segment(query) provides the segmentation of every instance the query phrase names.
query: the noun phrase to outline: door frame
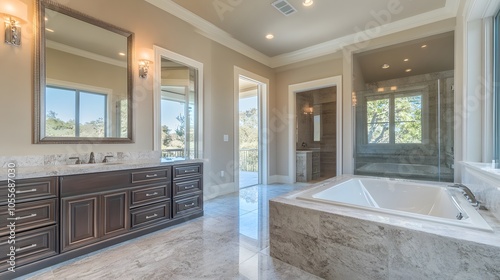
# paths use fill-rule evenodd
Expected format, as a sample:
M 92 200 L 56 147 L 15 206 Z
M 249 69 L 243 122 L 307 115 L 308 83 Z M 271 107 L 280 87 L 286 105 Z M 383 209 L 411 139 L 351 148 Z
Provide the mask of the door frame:
M 337 149 L 336 158 L 336 172 L 337 176 L 342 174 L 342 155 L 343 157 L 342 148 L 342 105 L 343 99 L 342 76 L 341 75 L 295 84 L 289 85 L 288 90 L 288 110 L 290 118 L 288 139 L 289 137 L 288 168 L 289 172 L 288 177 L 288 183 L 296 183 L 296 127 L 297 123 L 296 110 L 296 94 L 300 92 L 336 86 L 336 100 L 337 104 L 336 123 L 336 151 Z
M 259 130 L 259 182 L 262 184 L 268 184 L 269 178 L 269 170 L 268 166 L 269 158 L 269 151 L 267 143 L 268 135 L 268 118 L 269 90 L 269 79 L 266 78 L 236 66 L 234 66 L 234 153 L 233 176 L 236 189 L 240 189 L 239 182 L 239 104 L 239 82 L 240 76 L 256 82 L 259 86 L 259 90 L 260 96 L 258 97 L 259 103 Z

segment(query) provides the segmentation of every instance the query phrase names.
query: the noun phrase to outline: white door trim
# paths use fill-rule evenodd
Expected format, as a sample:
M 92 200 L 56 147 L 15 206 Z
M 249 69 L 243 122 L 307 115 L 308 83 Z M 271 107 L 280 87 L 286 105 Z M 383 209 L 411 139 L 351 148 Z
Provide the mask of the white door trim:
M 267 140 L 269 132 L 268 129 L 269 79 L 266 78 L 241 68 L 234 66 L 234 164 L 234 182 L 239 190 L 239 109 L 239 81 L 240 75 L 256 82 L 260 85 L 261 92 L 260 93 L 259 103 L 261 107 L 259 111 L 261 120 L 261 130 L 259 134 L 259 153 L 261 156 L 261 162 L 260 173 L 262 184 L 268 184 L 269 180 L 269 168 L 268 164 L 269 160 L 269 153 Z

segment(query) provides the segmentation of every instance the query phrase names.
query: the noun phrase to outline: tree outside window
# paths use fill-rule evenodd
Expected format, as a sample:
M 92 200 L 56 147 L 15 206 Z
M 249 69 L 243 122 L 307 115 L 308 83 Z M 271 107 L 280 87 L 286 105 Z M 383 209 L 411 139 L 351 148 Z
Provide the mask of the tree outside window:
M 390 95 L 385 95 L 381 97 L 368 97 L 366 102 L 367 114 L 367 144 L 421 144 L 423 127 L 422 118 L 422 94 L 413 94 L 399 95 L 394 94 Z

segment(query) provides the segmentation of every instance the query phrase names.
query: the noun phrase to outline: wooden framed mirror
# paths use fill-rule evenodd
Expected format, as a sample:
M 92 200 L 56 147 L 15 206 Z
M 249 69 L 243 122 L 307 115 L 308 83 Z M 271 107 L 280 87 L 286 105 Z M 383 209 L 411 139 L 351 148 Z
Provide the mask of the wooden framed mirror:
M 36 0 L 36 22 L 34 88 L 34 143 L 132 143 L 132 89 L 133 85 L 132 66 L 133 33 L 91 17 L 49 0 Z

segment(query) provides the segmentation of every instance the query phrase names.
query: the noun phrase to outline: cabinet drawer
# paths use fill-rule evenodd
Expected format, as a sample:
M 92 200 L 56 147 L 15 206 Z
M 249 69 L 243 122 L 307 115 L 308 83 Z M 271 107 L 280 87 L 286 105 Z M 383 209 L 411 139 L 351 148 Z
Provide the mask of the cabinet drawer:
M 134 228 L 151 224 L 158 222 L 163 220 L 170 219 L 170 205 L 171 207 L 170 201 L 143 207 L 131 211 L 131 227 Z
M 198 176 L 202 174 L 202 165 L 200 164 L 191 164 L 187 165 L 173 166 L 173 179 L 175 180 L 190 177 Z
M 43 259 L 57 254 L 58 251 L 56 242 L 57 226 L 53 226 L 21 233 L 17 234 L 16 233 L 15 244 L 8 244 L 9 239 L 6 237 L 0 239 L 0 252 L 3 252 L 0 256 L 0 271 L 5 271 L 10 266 L 7 262 L 8 258 L 7 254 L 11 252 L 11 246 L 15 246 L 15 263 L 16 267 Z
M 132 190 L 131 201 L 131 207 L 135 207 L 141 205 L 161 201 L 170 198 L 170 183 L 165 184 L 152 186 L 147 187 L 147 186 L 134 190 Z
M 203 190 L 202 189 L 202 178 L 199 178 L 191 180 L 174 182 L 173 185 L 173 195 L 174 197 L 181 196 L 187 194 Z
M 49 199 L 33 202 L 28 202 L 16 204 L 14 216 L 10 215 L 7 206 L 0 207 L 0 235 L 5 235 L 9 233 L 9 228 L 6 227 L 12 222 L 15 222 L 16 232 L 54 224 L 56 223 L 57 203 L 57 199 Z
M 21 202 L 30 201 L 46 198 L 53 198 L 57 197 L 57 177 L 47 177 L 49 178 L 25 179 L 21 180 L 17 180 L 14 182 L 15 186 L 15 198 L 17 203 Z M 0 198 L 7 198 L 9 193 L 8 190 L 8 181 L 2 181 L 0 184 Z M 7 199 L 0 199 L 0 205 L 7 205 Z
M 203 201 L 202 194 L 200 193 L 196 195 L 195 195 L 185 198 L 179 199 L 175 199 L 173 205 L 173 217 L 176 218 L 180 216 L 191 214 L 192 212 L 196 212 L 202 210 L 203 208 Z
M 170 169 L 152 169 L 154 170 L 149 170 L 137 172 L 133 172 L 132 175 L 132 183 L 145 182 L 149 182 L 163 180 L 170 180 Z

